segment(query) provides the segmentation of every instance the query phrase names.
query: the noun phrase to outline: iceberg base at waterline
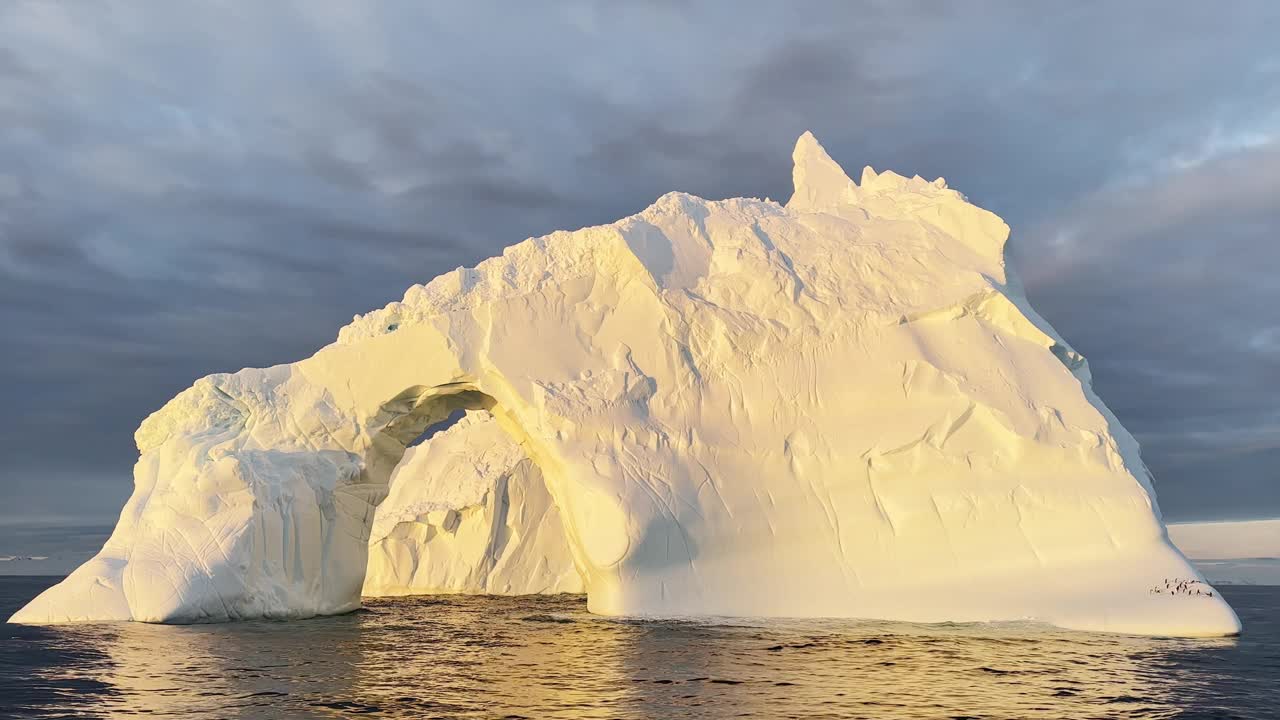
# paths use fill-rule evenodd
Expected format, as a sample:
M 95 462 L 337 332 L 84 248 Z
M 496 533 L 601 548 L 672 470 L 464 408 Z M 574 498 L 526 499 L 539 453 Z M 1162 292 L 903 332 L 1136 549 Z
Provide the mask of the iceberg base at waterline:
M 715 201 L 670 192 L 641 213 L 613 223 L 526 240 L 473 268 L 462 268 L 407 290 L 403 300 L 354 319 L 330 345 L 298 363 L 204 377 L 141 423 L 134 492 L 101 554 L 19 612 L 14 621 L 36 623 L 115 618 L 159 622 L 308 617 L 356 608 L 368 577 L 371 535 L 393 473 L 415 438 L 459 409 L 487 412 L 540 475 L 591 611 L 607 615 L 857 617 L 930 622 L 1036 620 L 1076 629 L 1186 636 L 1233 634 L 1240 622 L 1217 592 L 1183 593 L 1204 580 L 1169 542 L 1137 443 L 1093 391 L 1088 363 L 1032 309 L 1004 255 L 1009 227 L 942 182 L 865 170 L 856 184 L 807 132 L 793 151 L 795 193 L 787 204 L 744 198 Z M 476 573 L 456 565 L 438 578 L 503 587 L 494 552 L 482 552 Z

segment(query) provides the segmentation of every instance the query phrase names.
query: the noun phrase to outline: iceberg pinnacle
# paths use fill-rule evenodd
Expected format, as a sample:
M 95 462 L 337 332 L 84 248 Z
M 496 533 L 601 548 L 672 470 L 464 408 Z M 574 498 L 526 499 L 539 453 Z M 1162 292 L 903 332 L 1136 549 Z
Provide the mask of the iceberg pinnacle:
M 362 587 L 375 592 L 546 592 L 583 587 L 591 611 L 609 615 L 855 617 L 927 622 L 1033 620 L 1086 630 L 1195 636 L 1237 633 L 1238 618 L 1217 593 L 1168 594 L 1204 579 L 1170 543 L 1136 442 L 1092 390 L 1088 363 L 1031 308 L 1003 254 L 1009 226 L 940 182 L 866 170 L 857 186 L 808 132 L 795 147 L 795 193 L 787 205 L 741 198 L 713 201 L 675 193 L 618 222 L 526 240 L 485 261 L 409 288 L 402 300 L 353 319 L 330 345 L 297 363 L 203 377 L 141 423 L 133 494 L 101 553 L 13 616 L 26 623 L 113 619 L 168 622 L 304 617 L 357 608 Z M 412 449 L 415 438 L 459 409 L 478 415 Z
M 798 139 L 793 152 L 793 175 L 794 193 L 787 205 L 789 209 L 810 211 L 821 210 L 853 201 L 856 197 L 856 187 L 840 165 L 833 160 L 811 132 L 807 131 Z

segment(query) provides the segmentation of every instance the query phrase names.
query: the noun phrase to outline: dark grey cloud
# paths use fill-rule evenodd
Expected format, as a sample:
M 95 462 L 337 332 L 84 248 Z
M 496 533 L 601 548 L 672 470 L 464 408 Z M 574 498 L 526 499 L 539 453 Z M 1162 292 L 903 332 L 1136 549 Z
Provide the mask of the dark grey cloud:
M 6 412 L 0 416 L 0 518 L 111 518 L 129 491 L 133 431 L 142 418 L 202 374 L 295 360 L 326 344 L 351 316 L 398 298 L 408 285 L 478 261 L 528 236 L 617 219 L 673 188 L 709 197 L 790 195 L 790 143 L 808 128 L 852 171 L 866 164 L 948 181 L 1011 222 L 1014 256 L 1036 305 L 1092 362 L 1099 391 L 1143 443 L 1169 517 L 1280 515 L 1280 274 L 1280 208 L 1280 47 L 1273 42 L 1280 9 L 1268 2 L 1235 2 L 1230 10 L 1163 3 L 798 3 L 748 10 L 736 3 L 553 4 L 289 3 L 102 3 L 13 2 L 0 6 L 0 369 Z

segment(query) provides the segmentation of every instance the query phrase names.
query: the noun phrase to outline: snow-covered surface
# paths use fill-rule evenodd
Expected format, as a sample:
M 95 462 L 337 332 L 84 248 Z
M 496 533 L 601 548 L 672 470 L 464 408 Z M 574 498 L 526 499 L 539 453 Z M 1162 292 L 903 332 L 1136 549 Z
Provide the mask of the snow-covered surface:
M 1166 536 L 1137 444 L 1091 389 L 1088 365 L 1029 305 L 1003 254 L 1009 227 L 944 184 L 866 169 L 856 185 L 807 132 L 794 148 L 796 194 L 787 205 L 752 199 L 710 201 L 674 192 L 618 223 L 529 239 L 476 266 L 448 273 L 342 328 L 336 343 L 297 363 L 205 377 L 146 420 L 137 432 L 136 488 L 102 553 L 14 616 L 22 623 L 111 618 L 180 621 L 335 614 L 358 606 L 375 512 L 408 442 L 457 407 L 489 409 L 540 470 L 561 519 L 593 612 L 614 615 L 844 616 L 931 622 L 1036 619 L 1070 628 L 1155 634 L 1214 635 L 1237 632 L 1237 617 L 1219 595 L 1169 596 L 1153 592 L 1164 580 L 1202 580 Z
M 364 596 L 453 593 L 524 594 L 584 592 L 584 586 L 574 563 L 559 512 L 536 465 L 486 411 L 473 411 L 456 424 L 407 451 L 391 477 L 389 495 L 377 508 L 372 528 L 368 566 L 363 589 Z
M 1263 520 L 1183 523 L 1168 524 L 1169 538 L 1200 570 L 1210 582 L 1225 584 L 1245 584 L 1280 585 L 1280 518 Z

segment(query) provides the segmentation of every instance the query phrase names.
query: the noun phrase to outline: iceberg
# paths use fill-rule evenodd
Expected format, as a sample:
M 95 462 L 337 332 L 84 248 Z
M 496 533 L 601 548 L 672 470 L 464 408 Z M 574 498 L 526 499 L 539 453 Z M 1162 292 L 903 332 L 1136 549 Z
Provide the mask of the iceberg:
M 793 150 L 795 193 L 788 203 L 739 198 L 714 202 L 677 192 L 616 223 L 528 239 L 479 264 L 410 288 L 401 301 L 353 319 L 333 343 L 295 364 L 206 376 L 145 420 L 136 433 L 135 489 L 103 551 L 13 616 L 25 623 L 120 619 L 163 623 L 309 617 L 358 608 L 362 588 L 394 590 L 421 582 L 443 591 L 526 592 L 574 586 L 564 571 L 567 553 L 595 614 L 658 617 L 717 616 L 852 617 L 924 622 L 1034 620 L 1072 629 L 1183 636 L 1238 633 L 1239 620 L 1218 593 L 1168 594 L 1160 588 L 1204 581 L 1168 538 L 1138 445 L 1092 390 L 1088 363 L 1033 310 L 1004 254 L 1009 226 L 944 183 L 865 169 L 856 184 L 808 132 Z M 424 458 L 434 476 L 417 492 L 390 482 L 413 440 L 458 410 L 489 412 L 493 422 L 468 424 L 450 442 L 471 450 L 477 464 Z M 439 531 L 462 530 L 460 506 L 480 510 L 473 536 L 534 517 L 546 536 L 518 549 L 472 539 L 449 551 Z M 522 513 L 461 494 L 466 473 L 523 489 Z M 513 475 L 503 448 L 485 449 L 497 427 L 529 462 Z M 378 512 L 389 492 L 406 496 L 418 510 Z M 530 573 L 544 552 L 546 573 Z

